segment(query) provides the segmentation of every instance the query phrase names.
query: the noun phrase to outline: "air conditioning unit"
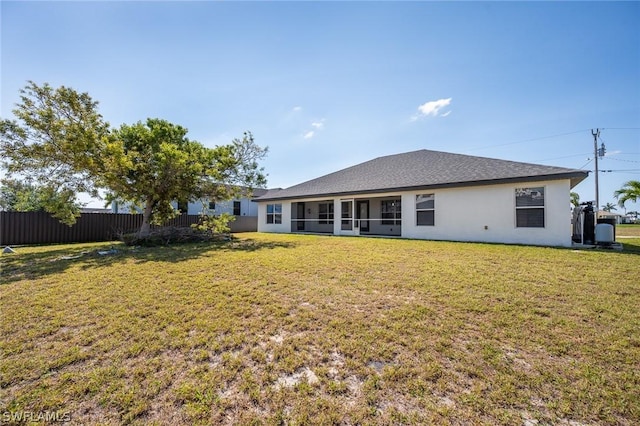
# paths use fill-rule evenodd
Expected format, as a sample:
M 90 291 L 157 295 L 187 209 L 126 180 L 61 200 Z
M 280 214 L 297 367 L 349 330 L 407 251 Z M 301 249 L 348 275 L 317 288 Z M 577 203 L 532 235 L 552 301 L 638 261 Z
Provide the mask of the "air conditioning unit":
M 596 244 L 611 245 L 615 241 L 614 232 L 614 226 L 610 224 L 606 223 L 598 223 L 595 228 L 595 238 Z

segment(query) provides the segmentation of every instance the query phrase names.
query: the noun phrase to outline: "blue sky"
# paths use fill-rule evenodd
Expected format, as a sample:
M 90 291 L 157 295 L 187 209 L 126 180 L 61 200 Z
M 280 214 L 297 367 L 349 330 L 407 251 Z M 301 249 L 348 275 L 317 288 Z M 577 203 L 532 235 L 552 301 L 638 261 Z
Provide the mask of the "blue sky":
M 189 128 L 189 137 L 210 146 L 226 143 L 250 129 L 258 143 L 271 149 L 264 163 L 271 187 L 287 187 L 383 155 L 427 149 L 576 168 L 593 169 L 593 140 L 590 129 L 599 128 L 609 154 L 599 162 L 601 169 L 614 171 L 600 174 L 600 204 L 615 202 L 612 193 L 630 179 L 640 180 L 640 2 L 348 2 L 1 2 L 1 117 L 7 118 L 27 80 L 86 91 L 100 103 L 100 112 L 114 127 L 156 116 Z M 594 175 L 575 188 L 583 200 L 594 200 Z M 628 204 L 628 210 L 640 210 L 640 205 Z

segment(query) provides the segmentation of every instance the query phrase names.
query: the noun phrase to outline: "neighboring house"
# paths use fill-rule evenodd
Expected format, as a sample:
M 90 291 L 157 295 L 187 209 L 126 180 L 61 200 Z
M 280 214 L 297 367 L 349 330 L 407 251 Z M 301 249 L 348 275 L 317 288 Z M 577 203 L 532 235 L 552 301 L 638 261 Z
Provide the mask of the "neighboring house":
M 112 213 L 112 209 L 106 208 L 98 208 L 86 207 L 82 207 L 81 209 L 81 213 Z
M 199 215 L 205 207 L 208 213 L 217 215 L 227 213 L 236 216 L 249 216 L 256 217 L 258 214 L 258 205 L 248 197 L 244 197 L 222 202 L 211 202 L 208 200 L 198 200 L 194 202 L 182 203 L 172 202 L 173 207 L 189 215 Z M 128 204 L 124 204 L 113 202 L 111 211 L 114 213 L 130 213 L 134 209 Z M 253 189 L 253 198 L 266 194 L 267 189 Z
M 624 215 L 613 212 L 605 211 L 600 209 L 597 213 L 597 219 L 612 219 L 616 221 L 616 224 L 624 223 L 624 219 L 625 217 Z
M 270 191 L 254 200 L 258 203 L 258 231 L 286 233 L 304 232 L 340 235 L 370 235 L 439 240 L 491 242 L 557 246 L 571 246 L 571 232 L 569 208 L 570 190 L 588 176 L 588 171 L 425 150 L 411 152 L 377 158 L 285 189 Z
M 637 213 L 635 212 L 630 212 L 621 218 L 621 223 L 624 224 L 631 224 L 640 223 L 639 217 Z

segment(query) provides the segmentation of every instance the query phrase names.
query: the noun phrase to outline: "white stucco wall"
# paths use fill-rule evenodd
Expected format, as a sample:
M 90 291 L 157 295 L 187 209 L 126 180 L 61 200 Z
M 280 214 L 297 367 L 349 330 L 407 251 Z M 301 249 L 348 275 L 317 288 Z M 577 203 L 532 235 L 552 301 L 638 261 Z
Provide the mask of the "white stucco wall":
M 291 233 L 291 201 L 276 201 L 274 202 L 258 202 L 258 232 L 285 233 Z M 266 221 L 267 204 L 282 204 L 282 224 L 267 224 Z
M 505 243 L 556 246 L 571 246 L 571 237 L 569 195 L 570 190 L 569 179 L 562 180 L 503 184 L 461 188 L 395 192 L 391 194 L 378 193 L 352 197 L 356 200 L 392 196 L 400 196 L 402 201 L 402 215 L 401 238 Z M 545 228 L 516 228 L 515 188 L 545 187 Z M 258 232 L 291 232 L 291 201 L 276 201 L 268 204 L 282 203 L 282 224 L 266 224 L 266 202 L 258 202 Z M 435 193 L 435 226 L 417 226 L 415 204 L 417 194 Z M 334 197 L 335 211 L 334 234 L 340 234 L 339 217 L 340 200 L 351 197 Z M 319 199 L 293 200 L 300 201 L 328 200 L 327 196 Z M 376 210 L 372 208 L 370 217 L 375 218 Z
M 237 199 L 221 202 L 215 202 L 215 208 L 211 213 L 218 214 L 227 213 L 233 215 L 234 212 L 233 207 L 234 201 L 240 201 L 240 216 L 258 216 L 258 207 L 256 203 L 247 198 L 243 198 L 241 199 Z M 201 213 L 202 209 L 202 203 L 198 201 L 196 202 L 189 202 L 188 207 L 188 214 L 193 215 L 197 215 Z M 204 207 L 208 207 L 209 204 L 207 200 Z
M 415 196 L 424 191 L 404 193 L 402 198 L 403 210 L 403 237 L 425 239 L 508 243 L 557 246 L 571 246 L 569 195 L 569 180 L 558 181 L 533 182 L 487 186 L 472 188 L 441 189 L 427 192 L 435 194 L 435 226 L 416 226 L 415 211 Z M 541 187 L 545 187 L 545 228 L 516 228 L 515 209 L 515 189 L 523 187 Z

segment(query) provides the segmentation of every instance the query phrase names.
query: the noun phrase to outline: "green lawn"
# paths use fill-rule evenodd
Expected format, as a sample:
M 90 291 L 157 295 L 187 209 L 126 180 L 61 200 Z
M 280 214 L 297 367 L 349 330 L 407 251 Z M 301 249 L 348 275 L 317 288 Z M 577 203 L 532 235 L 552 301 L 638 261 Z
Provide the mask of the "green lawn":
M 629 236 L 640 237 L 640 224 L 617 224 L 616 227 L 616 235 L 621 236 Z
M 117 255 L 99 256 L 96 252 L 109 244 L 64 245 L 17 248 L 18 254 L 1 256 L 0 413 L 51 412 L 67 413 L 75 424 L 517 424 L 537 420 L 542 424 L 601 424 L 632 425 L 640 422 L 640 238 L 624 240 L 624 252 L 384 239 L 256 234 L 240 234 L 234 242 L 133 249 L 117 245 Z

